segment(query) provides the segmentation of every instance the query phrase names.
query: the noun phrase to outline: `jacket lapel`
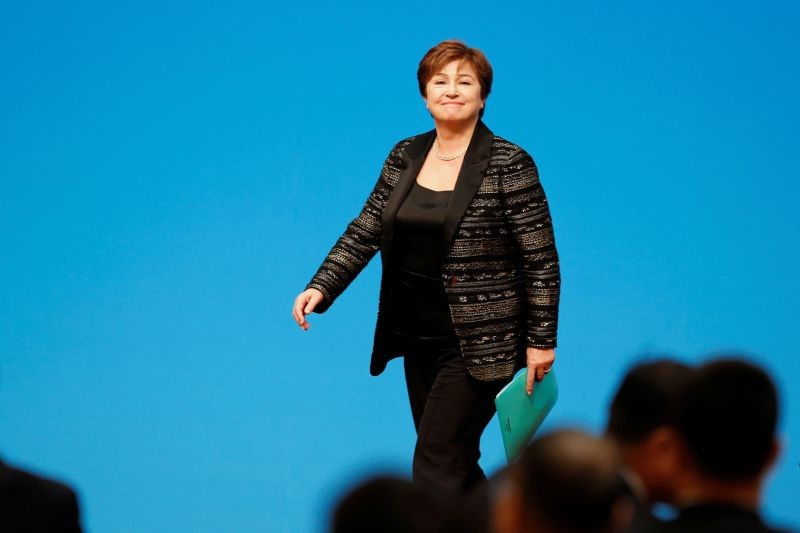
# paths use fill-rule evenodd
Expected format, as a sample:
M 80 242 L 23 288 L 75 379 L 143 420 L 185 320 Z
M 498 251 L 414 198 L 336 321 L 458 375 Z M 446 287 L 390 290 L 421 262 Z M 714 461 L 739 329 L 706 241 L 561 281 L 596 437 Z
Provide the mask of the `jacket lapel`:
M 484 173 L 488 165 L 493 133 L 484 125 L 482 121 L 478 121 L 463 162 L 448 207 L 443 230 L 443 243 L 445 255 L 449 249 L 463 215 L 476 193 L 484 177 Z
M 464 213 L 474 197 L 482 181 L 488 164 L 493 134 L 482 121 L 478 121 L 466 153 L 448 206 L 443 229 L 443 247 L 446 254 L 450 246 Z M 384 264 L 388 258 L 392 241 L 394 224 L 398 210 L 417 177 L 435 138 L 435 129 L 416 137 L 408 146 L 403 154 L 403 166 L 398 181 L 390 194 L 382 216 L 381 243 L 381 254 Z
M 390 194 L 382 215 L 381 240 L 381 254 L 384 264 L 388 256 L 392 241 L 394 224 L 398 210 L 419 173 L 435 137 L 435 129 L 415 137 L 403 152 L 403 163 L 404 167 L 401 171 L 398 181 Z

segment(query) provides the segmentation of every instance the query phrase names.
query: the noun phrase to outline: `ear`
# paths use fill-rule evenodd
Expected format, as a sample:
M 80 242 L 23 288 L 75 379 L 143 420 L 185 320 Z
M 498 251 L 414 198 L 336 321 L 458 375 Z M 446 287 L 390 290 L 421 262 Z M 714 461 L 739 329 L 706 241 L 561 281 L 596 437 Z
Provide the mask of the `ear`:
M 697 467 L 690 449 L 684 439 L 677 435 L 675 449 L 676 473 L 681 474 L 689 472 L 696 472 Z
M 765 465 L 765 471 L 768 471 L 772 469 L 780 456 L 782 446 L 778 439 L 773 439 L 769 455 L 767 461 Z
M 675 429 L 669 426 L 661 426 L 656 428 L 647 439 L 647 444 L 651 451 L 660 454 L 674 452 L 676 446 L 678 442 L 679 438 Z
M 523 531 L 522 527 L 524 522 L 523 514 L 524 512 L 524 506 L 521 497 L 517 488 L 509 485 L 501 489 L 498 493 L 492 508 L 492 531 L 495 533 L 512 533 Z

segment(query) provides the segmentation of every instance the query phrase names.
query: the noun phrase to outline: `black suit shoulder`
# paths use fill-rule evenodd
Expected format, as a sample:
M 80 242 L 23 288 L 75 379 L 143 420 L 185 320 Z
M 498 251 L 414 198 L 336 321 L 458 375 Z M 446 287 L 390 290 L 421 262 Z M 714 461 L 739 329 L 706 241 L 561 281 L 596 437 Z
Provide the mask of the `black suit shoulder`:
M 756 512 L 734 506 L 721 504 L 701 504 L 681 510 L 675 519 L 655 524 L 651 524 L 651 528 L 644 528 L 638 531 L 649 533 L 771 533 L 791 533 L 787 530 L 774 528 L 764 523 L 760 516 Z
M 71 488 L 64 484 L 0 462 L 0 520 L 3 532 L 52 532 L 77 533 L 81 532 L 77 494 Z

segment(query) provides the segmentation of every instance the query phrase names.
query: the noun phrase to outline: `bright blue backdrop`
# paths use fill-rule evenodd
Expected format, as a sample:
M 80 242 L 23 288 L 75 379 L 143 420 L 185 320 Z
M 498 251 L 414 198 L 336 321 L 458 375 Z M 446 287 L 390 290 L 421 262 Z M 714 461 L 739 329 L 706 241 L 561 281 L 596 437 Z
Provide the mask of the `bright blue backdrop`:
M 291 302 L 365 199 L 393 142 L 432 127 L 416 89 L 416 63 L 428 48 L 443 38 L 459 37 L 487 52 L 497 75 L 484 120 L 495 132 L 525 147 L 536 158 L 552 207 L 564 275 L 558 366 L 563 394 L 550 422 L 602 429 L 605 407 L 624 369 L 644 351 L 668 351 L 695 362 L 715 349 L 751 351 L 774 373 L 782 390 L 784 454 L 770 483 L 765 506 L 770 517 L 800 527 L 795 497 L 800 490 L 800 363 L 797 355 L 798 249 L 798 72 L 800 5 L 796 2 L 476 2 L 328 3 L 96 1 L 5 1 L 0 8 L 0 449 L 4 459 L 68 481 L 80 490 L 86 528 L 91 532 L 228 531 L 320 531 L 341 488 L 372 471 L 408 472 L 414 435 L 398 363 L 377 380 L 367 375 L 380 266 L 371 264 L 332 309 L 304 333 L 289 319 Z M 491 471 L 504 462 L 496 423 L 485 434 L 483 465 Z

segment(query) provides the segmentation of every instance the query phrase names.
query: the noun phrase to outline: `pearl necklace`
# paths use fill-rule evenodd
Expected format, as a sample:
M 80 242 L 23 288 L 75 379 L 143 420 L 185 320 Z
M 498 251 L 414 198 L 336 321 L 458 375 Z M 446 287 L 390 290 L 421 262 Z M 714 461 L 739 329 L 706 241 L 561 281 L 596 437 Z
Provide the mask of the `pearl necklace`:
M 434 141 L 433 151 L 436 158 L 443 161 L 449 161 L 454 160 L 462 156 L 466 153 L 466 149 L 460 153 L 449 155 L 445 155 L 441 154 L 438 150 L 438 136 Z

